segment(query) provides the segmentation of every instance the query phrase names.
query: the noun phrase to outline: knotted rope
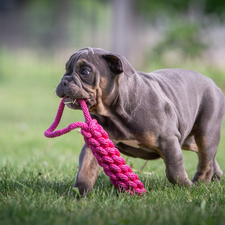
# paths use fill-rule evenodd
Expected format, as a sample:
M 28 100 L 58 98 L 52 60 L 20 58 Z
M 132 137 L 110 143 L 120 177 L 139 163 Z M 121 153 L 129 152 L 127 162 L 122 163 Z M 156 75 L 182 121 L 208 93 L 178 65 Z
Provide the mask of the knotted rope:
M 142 182 L 141 182 L 136 174 L 132 172 L 132 170 L 129 166 L 125 164 L 125 160 L 120 156 L 120 153 L 113 143 L 109 138 L 107 133 L 97 122 L 97 120 L 91 118 L 86 104 L 84 100 L 78 100 L 81 106 L 86 122 L 76 122 L 71 124 L 66 128 L 54 131 L 57 127 L 61 119 L 65 105 L 64 103 L 64 99 L 62 99 L 54 122 L 44 133 L 45 137 L 52 138 L 57 137 L 67 133 L 76 128 L 81 128 L 81 132 L 87 145 L 91 149 L 93 154 L 96 158 L 99 164 L 103 169 L 106 175 L 109 176 L 111 183 L 116 186 L 118 190 L 122 191 L 126 191 L 132 194 L 136 193 L 138 194 L 142 194 L 146 192 Z

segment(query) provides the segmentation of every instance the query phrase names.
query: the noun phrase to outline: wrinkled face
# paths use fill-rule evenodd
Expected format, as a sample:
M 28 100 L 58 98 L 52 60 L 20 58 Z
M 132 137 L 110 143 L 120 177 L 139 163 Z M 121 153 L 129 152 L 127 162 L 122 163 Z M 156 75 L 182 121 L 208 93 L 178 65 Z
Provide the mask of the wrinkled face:
M 83 54 L 76 54 L 72 55 L 66 64 L 66 71 L 61 81 L 56 89 L 56 93 L 58 97 L 66 97 L 64 101 L 68 107 L 75 109 L 79 108 L 79 103 L 75 100 L 80 99 L 84 99 L 86 102 L 89 108 L 96 104 L 96 89 L 99 83 L 99 79 L 98 78 L 99 72 L 96 68 L 93 63 L 89 62 L 87 58 L 88 54 L 85 54 L 85 50 Z M 88 58 L 93 58 L 92 56 Z
M 113 101 L 118 93 L 118 77 L 127 71 L 127 77 L 135 71 L 133 69 L 124 57 L 110 53 L 104 50 L 100 49 L 85 48 L 78 51 L 72 55 L 66 64 L 66 71 L 61 81 L 57 87 L 56 92 L 57 96 L 61 98 L 65 97 L 64 103 L 70 108 L 75 109 L 81 109 L 77 99 L 83 99 L 85 100 L 90 112 L 100 113 L 104 115 L 108 104 Z M 130 68 L 124 71 L 124 63 L 126 68 Z
M 97 108 L 104 108 L 103 98 L 107 98 L 110 94 L 113 87 L 115 75 L 111 71 L 106 60 L 103 59 L 103 54 L 108 52 L 101 50 L 95 50 L 95 51 L 91 48 L 85 48 L 87 49 L 82 49 L 72 55 L 66 64 L 66 71 L 61 81 L 57 87 L 56 92 L 57 96 L 61 98 L 65 96 L 64 102 L 69 108 L 76 109 L 80 109 L 80 105 L 77 99 L 84 99 L 90 111 L 97 111 Z

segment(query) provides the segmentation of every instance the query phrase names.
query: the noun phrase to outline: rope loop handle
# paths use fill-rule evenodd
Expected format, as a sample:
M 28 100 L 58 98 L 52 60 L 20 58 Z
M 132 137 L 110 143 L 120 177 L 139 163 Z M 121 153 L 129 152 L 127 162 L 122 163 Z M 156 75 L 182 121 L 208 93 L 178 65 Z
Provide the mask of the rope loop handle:
M 53 123 L 44 133 L 45 137 L 52 138 L 57 137 L 67 133 L 76 128 L 81 128 L 81 134 L 83 135 L 86 145 L 91 149 L 93 154 L 97 160 L 99 165 L 103 168 L 104 172 L 110 179 L 111 183 L 117 187 L 117 189 L 123 192 L 128 191 L 131 195 L 136 194 L 143 195 L 146 191 L 143 184 L 139 179 L 139 178 L 132 170 L 129 166 L 125 164 L 125 160 L 120 156 L 120 152 L 114 145 L 112 141 L 110 140 L 108 135 L 101 125 L 98 124 L 97 120 L 91 118 L 86 103 L 83 99 L 78 100 L 81 106 L 86 122 L 79 122 L 71 123 L 68 127 L 61 129 L 55 131 L 60 122 L 65 106 L 63 98 L 59 106 L 55 120 Z

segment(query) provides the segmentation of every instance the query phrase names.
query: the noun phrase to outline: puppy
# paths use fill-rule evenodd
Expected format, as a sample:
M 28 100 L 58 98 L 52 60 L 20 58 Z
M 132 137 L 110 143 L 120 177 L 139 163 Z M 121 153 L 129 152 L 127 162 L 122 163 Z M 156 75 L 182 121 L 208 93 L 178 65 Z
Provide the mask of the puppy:
M 108 133 L 110 138 L 121 153 L 133 157 L 151 160 L 163 158 L 166 168 L 166 176 L 171 183 L 188 186 L 197 181 L 209 182 L 215 178 L 220 179 L 223 174 L 215 158 L 220 138 L 221 125 L 225 111 L 225 99 L 223 93 L 212 80 L 197 72 L 181 69 L 162 69 L 150 73 L 136 72 L 124 56 L 108 52 L 102 49 L 84 48 L 73 54 L 66 63 L 66 71 L 56 89 L 57 96 L 61 98 L 66 96 L 65 103 L 72 102 L 66 105 L 72 109 L 82 109 L 76 99 L 85 99 L 91 115 Z M 99 170 L 99 166 L 90 149 L 84 144 L 79 157 L 79 169 L 74 187 L 78 187 L 80 194 L 88 193 L 94 186 Z M 198 156 L 198 162 L 197 171 L 192 181 L 188 177 L 185 168 L 181 149 L 195 151 Z

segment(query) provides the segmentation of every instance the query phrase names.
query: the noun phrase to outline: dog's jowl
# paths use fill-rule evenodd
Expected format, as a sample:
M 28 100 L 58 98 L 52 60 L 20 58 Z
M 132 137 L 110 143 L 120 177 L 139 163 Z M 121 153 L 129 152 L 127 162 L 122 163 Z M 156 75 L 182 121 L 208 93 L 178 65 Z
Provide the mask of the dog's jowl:
M 65 102 L 70 109 L 81 109 L 77 99 L 85 99 L 92 117 L 108 132 L 110 138 L 121 153 L 130 156 L 150 160 L 162 158 L 166 166 L 166 175 L 169 181 L 176 184 L 188 186 L 197 181 L 209 182 L 213 179 L 220 179 L 223 174 L 215 158 L 220 138 L 221 125 L 225 111 L 225 99 L 222 92 L 212 80 L 195 71 L 180 69 L 162 69 L 150 73 L 136 72 L 124 56 L 108 52 L 102 49 L 84 48 L 73 54 L 66 63 L 66 71 L 61 81 L 56 89 L 56 93 L 60 98 L 65 97 Z M 75 185 L 82 194 L 89 192 L 94 186 L 99 170 L 99 166 L 90 149 L 85 144 L 81 151 L 79 159 L 79 170 L 76 179 Z M 183 161 L 182 149 L 196 152 L 198 156 L 197 171 L 192 181 L 188 178 Z

